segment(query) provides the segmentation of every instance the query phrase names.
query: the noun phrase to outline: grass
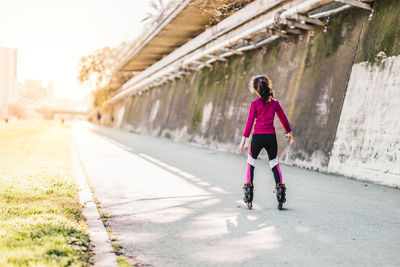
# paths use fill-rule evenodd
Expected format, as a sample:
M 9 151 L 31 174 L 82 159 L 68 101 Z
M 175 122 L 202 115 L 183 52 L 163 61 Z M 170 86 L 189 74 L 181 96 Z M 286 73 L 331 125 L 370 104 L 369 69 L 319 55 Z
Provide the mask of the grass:
M 131 267 L 132 265 L 128 263 L 127 259 L 126 258 L 121 256 L 117 256 L 117 261 L 120 267 Z
M 70 135 L 70 126 L 52 122 L 10 122 L 6 124 L 1 121 L 0 126 L 0 266 L 89 266 L 90 252 L 90 246 L 85 224 L 81 211 L 81 206 L 79 202 L 78 190 L 74 183 L 71 167 Z
M 95 202 L 104 226 L 105 226 L 108 235 L 111 242 L 111 245 L 116 255 L 117 262 L 120 267 L 129 267 L 133 266 L 128 262 L 128 258 L 126 257 L 121 253 L 122 247 L 119 243 L 119 238 L 114 235 L 113 234 L 109 226 L 110 224 L 109 219 L 110 221 L 110 216 L 105 213 L 101 208 L 101 204 L 97 198 L 95 196 Z M 91 188 L 92 190 L 93 192 L 93 188 Z

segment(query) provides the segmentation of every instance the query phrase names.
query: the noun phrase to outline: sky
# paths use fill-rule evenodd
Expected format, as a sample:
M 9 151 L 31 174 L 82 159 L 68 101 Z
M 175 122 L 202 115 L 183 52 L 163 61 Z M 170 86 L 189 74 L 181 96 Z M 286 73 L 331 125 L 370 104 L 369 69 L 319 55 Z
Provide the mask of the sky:
M 79 87 L 77 80 L 79 58 L 105 46 L 115 46 L 125 40 L 129 40 L 140 34 L 142 26 L 140 22 L 145 16 L 146 12 L 150 9 L 148 0 L 0 0 L 0 47 L 18 48 L 18 80 L 32 79 L 55 82 L 54 97 L 59 98 L 74 98 L 81 99 L 90 92 Z

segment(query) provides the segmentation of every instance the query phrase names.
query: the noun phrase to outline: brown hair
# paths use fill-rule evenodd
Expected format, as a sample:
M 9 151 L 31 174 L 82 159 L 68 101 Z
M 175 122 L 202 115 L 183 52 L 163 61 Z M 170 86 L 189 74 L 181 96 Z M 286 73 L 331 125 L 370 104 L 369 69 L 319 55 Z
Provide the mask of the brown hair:
M 249 86 L 249 90 L 253 93 L 259 94 L 261 98 L 265 101 L 269 101 L 270 97 L 274 97 L 274 91 L 272 87 L 272 83 L 269 78 L 265 75 L 257 75 L 259 76 L 254 76 L 250 81 Z

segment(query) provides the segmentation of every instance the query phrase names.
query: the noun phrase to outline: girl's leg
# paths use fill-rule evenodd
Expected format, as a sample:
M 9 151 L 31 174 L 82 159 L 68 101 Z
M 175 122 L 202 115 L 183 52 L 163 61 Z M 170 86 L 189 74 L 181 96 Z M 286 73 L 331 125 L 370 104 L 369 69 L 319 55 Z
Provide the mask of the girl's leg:
M 270 134 L 272 135 L 268 135 L 268 138 L 266 148 L 268 154 L 270 167 L 273 173 L 276 185 L 280 183 L 282 184 L 282 176 L 278 161 L 278 149 L 277 144 L 276 135 Z
M 246 181 L 247 184 L 253 184 L 254 172 L 254 171 L 256 160 L 263 146 L 263 144 L 260 139 L 258 135 L 253 135 L 252 140 L 249 147 L 247 162 Z

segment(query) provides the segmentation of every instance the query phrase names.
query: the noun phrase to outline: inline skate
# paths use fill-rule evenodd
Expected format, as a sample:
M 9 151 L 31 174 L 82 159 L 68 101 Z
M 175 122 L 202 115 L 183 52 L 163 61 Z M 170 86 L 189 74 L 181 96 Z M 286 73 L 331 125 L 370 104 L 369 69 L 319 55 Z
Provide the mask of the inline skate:
M 244 201 L 249 209 L 251 210 L 252 209 L 253 193 L 253 185 L 251 184 L 246 183 L 243 187 L 244 195 Z
M 287 202 L 286 201 L 286 188 L 285 184 L 283 184 L 279 183 L 276 187 L 276 193 L 278 204 L 278 209 L 281 210 L 282 210 L 283 203 Z

